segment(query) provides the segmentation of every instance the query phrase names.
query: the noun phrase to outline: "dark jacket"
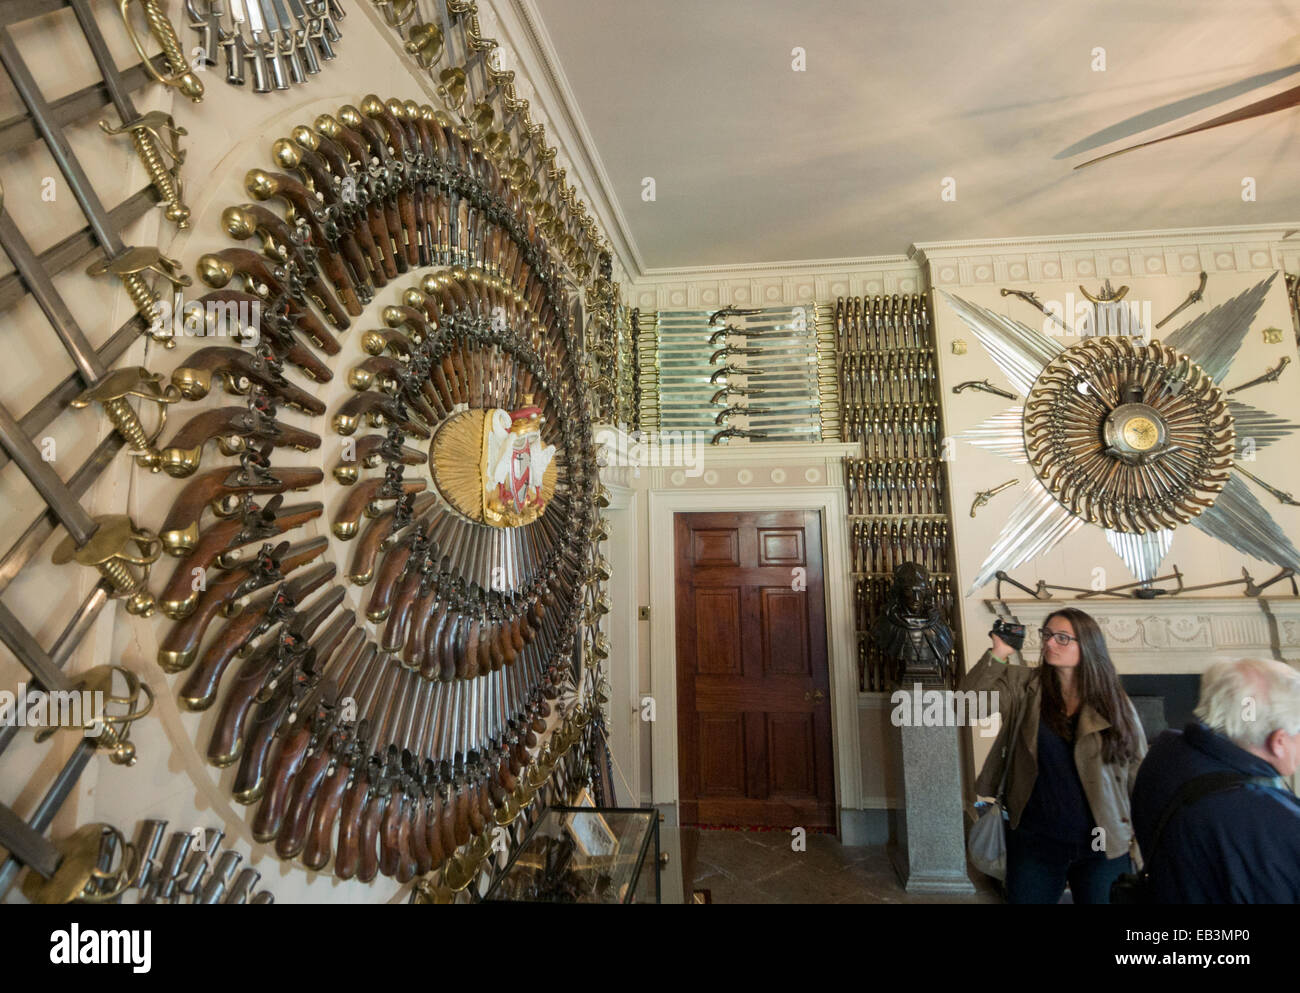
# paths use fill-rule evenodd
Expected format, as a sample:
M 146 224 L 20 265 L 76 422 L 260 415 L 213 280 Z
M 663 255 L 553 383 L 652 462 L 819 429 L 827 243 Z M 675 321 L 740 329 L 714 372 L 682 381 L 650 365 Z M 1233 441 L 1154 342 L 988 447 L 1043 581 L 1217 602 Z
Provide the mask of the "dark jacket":
M 1148 867 L 1157 903 L 1300 903 L 1300 801 L 1288 790 L 1252 785 L 1206 796 L 1172 816 Z M 1246 776 L 1277 777 L 1277 770 L 1265 760 L 1247 752 L 1199 722 L 1191 722 L 1181 731 L 1166 731 L 1154 742 L 1139 772 L 1133 799 L 1134 820 L 1143 853 L 1151 854 L 1155 830 L 1164 809 L 1182 784 L 1197 775 L 1234 771 Z
M 1041 703 L 1040 668 L 1005 664 L 986 651 L 978 664 L 969 671 L 958 686 L 961 691 L 996 691 L 1003 725 L 974 787 L 978 796 L 994 796 L 1002 773 L 1004 750 L 1011 760 L 1005 799 L 1012 829 L 1017 828 L 1037 778 L 1037 750 Z M 1102 762 L 1100 733 L 1111 724 L 1087 703 L 1080 707 L 1074 750 L 1074 758 L 1093 819 L 1104 831 L 1106 857 L 1112 859 L 1131 853 L 1134 837 L 1130 817 L 1130 796 L 1146 744 L 1135 708 L 1128 702 L 1139 737 L 1139 754 L 1132 761 L 1119 766 Z M 1007 749 L 1007 739 L 1021 712 L 1024 716 L 1016 741 Z

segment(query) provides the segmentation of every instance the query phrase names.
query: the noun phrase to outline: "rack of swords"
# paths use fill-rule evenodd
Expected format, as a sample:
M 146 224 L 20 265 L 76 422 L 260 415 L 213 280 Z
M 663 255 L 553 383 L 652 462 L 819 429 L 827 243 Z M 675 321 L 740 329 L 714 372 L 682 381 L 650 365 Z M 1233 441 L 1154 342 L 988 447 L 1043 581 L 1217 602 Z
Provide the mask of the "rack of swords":
M 656 430 L 659 425 L 659 393 L 657 351 L 657 315 L 653 312 L 644 313 L 638 308 L 633 308 L 629 317 L 632 373 L 630 418 L 633 430 Z
M 0 597 L 21 576 L 44 560 L 40 553 L 57 531 L 65 533 L 52 552 L 53 564 L 94 568 L 101 579 L 68 616 L 59 634 L 47 648 L 12 610 L 0 603 L 0 639 L 30 675 L 0 731 L 0 755 L 19 737 L 14 713 L 38 708 L 43 716 L 34 740 L 44 743 L 61 728 L 80 737 L 27 819 L 0 803 L 0 842 L 7 854 L 0 866 L 0 899 L 11 890 L 24 866 L 31 887 L 67 900 L 104 892 L 104 876 L 90 878 L 112 851 L 98 851 L 99 837 L 72 846 L 70 838 L 52 841 L 45 835 L 97 751 L 124 766 L 136 761 L 130 728 L 152 708 L 152 692 L 126 664 L 102 665 L 71 674 L 63 671 L 109 601 L 122 600 L 131 613 L 149 615 L 155 605 L 146 583 L 160 550 L 156 536 L 123 515 L 92 516 L 80 502 L 123 446 L 147 437 L 133 399 L 157 402 L 159 417 L 175 398 L 144 368 L 113 368 L 139 336 L 155 327 L 162 297 L 149 280 L 155 274 L 167 290 L 189 281 L 154 246 L 125 246 L 120 233 L 159 204 L 169 222 L 185 228 L 190 212 L 183 202 L 179 171 L 184 158 L 178 139 L 186 133 L 163 112 L 138 113 L 132 94 L 153 80 L 172 86 L 197 101 L 203 92 L 181 55 L 174 30 L 154 0 L 119 5 L 125 20 L 100 24 L 87 0 L 23 0 L 0 8 L 0 61 L 25 110 L 0 123 L 0 153 L 11 155 L 42 141 L 85 218 L 86 225 L 39 253 L 0 202 L 0 246 L 16 270 L 0 280 L 0 308 L 9 311 L 33 301 L 68 356 L 71 371 L 26 412 L 18 415 L 0 404 L 0 469 L 13 463 L 44 504 L 30 521 L 12 520 L 6 531 L 16 538 L 0 559 Z M 50 31 L 76 27 L 102 78 L 55 101 L 43 95 L 12 36 L 16 24 L 43 16 Z M 104 205 L 68 141 L 64 130 L 96 118 L 108 141 L 128 138 L 150 178 L 149 185 L 110 209 Z M 136 313 L 96 348 L 75 318 L 54 282 L 79 267 L 93 277 L 111 276 L 122 285 Z M 92 400 L 100 400 L 115 429 L 64 479 L 45 445 Z M 121 71 L 110 54 L 105 32 L 126 32 L 142 58 L 140 64 Z M 158 56 L 147 57 L 139 35 L 149 33 L 163 50 Z
M 939 394 L 929 305 L 924 295 L 838 298 L 833 309 L 825 308 L 833 334 L 840 437 L 863 444 L 863 457 L 845 457 L 843 467 L 848 508 L 861 691 L 880 692 L 889 689 L 886 662 L 869 637 L 872 624 L 887 602 L 893 569 L 905 562 L 915 562 L 929 571 L 938 605 L 954 631 L 958 631 L 951 564 L 951 524 L 946 475 L 941 458 Z
M 198 49 L 206 66 L 217 66 L 219 54 L 224 53 L 226 83 L 243 86 L 250 75 L 255 92 L 263 93 L 303 84 L 321 71 L 323 64 L 336 58 L 334 46 L 342 39 L 339 23 L 346 14 L 339 0 L 184 0 L 190 27 L 197 32 Z

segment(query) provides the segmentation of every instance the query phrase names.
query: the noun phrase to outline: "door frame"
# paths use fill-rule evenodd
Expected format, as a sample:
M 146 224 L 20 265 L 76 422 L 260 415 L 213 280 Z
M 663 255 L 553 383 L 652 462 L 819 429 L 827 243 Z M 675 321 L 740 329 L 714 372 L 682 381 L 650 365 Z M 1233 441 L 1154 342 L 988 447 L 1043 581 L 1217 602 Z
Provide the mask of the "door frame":
M 832 753 L 835 800 L 841 825 L 844 811 L 860 808 L 862 787 L 858 706 L 858 679 L 847 540 L 845 496 L 843 486 L 715 488 L 649 493 L 649 535 L 674 535 L 674 514 L 700 512 L 751 512 L 767 510 L 809 510 L 820 511 L 823 549 L 823 584 L 826 597 L 827 659 L 831 701 Z M 650 603 L 658 607 L 652 614 L 650 654 L 650 693 L 657 702 L 655 720 L 651 727 L 651 787 L 653 804 L 679 806 L 676 629 L 676 570 L 674 541 L 649 543 Z

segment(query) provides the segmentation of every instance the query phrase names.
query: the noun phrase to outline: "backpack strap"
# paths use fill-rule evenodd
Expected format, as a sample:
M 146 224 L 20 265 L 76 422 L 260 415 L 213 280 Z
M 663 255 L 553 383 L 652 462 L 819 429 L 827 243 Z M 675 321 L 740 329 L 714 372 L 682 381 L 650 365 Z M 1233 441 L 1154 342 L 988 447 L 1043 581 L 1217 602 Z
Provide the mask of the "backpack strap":
M 1156 827 L 1150 853 L 1145 856 L 1145 864 L 1148 868 L 1153 865 L 1165 829 L 1176 813 L 1206 796 L 1248 785 L 1257 785 L 1283 789 L 1285 784 L 1281 777 L 1247 776 L 1232 772 L 1220 772 L 1197 776 L 1185 782 L 1164 809 Z

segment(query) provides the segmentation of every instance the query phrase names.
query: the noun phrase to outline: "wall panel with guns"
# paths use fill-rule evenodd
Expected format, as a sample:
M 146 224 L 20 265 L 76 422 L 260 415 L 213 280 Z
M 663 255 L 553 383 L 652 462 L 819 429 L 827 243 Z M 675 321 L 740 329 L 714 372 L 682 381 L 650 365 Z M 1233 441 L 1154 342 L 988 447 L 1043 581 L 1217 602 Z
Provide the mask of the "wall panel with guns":
M 867 633 L 887 600 L 893 569 L 904 562 L 916 562 L 930 572 L 941 610 L 957 631 L 951 564 L 949 504 L 940 430 L 939 401 L 929 304 L 924 296 L 838 298 L 832 311 L 838 370 L 840 429 L 844 440 L 862 442 L 863 457 L 844 459 L 858 642 L 860 689 L 868 693 L 889 690 L 884 660 Z
M 599 233 L 496 59 L 470 3 L 380 4 L 391 23 L 417 29 L 411 70 L 434 71 L 443 108 L 373 96 L 304 122 L 271 145 L 272 163 L 245 176 L 246 201 L 225 208 L 220 227 L 240 243 L 198 258 L 200 334 L 229 336 L 185 351 L 169 376 L 114 364 L 142 334 L 170 349 L 178 335 L 151 276 L 178 290 L 192 280 L 155 248 L 124 246 L 119 231 L 159 200 L 177 227 L 190 225 L 179 182 L 179 128 L 163 115 L 135 113 L 129 93 L 151 77 L 195 100 L 203 92 L 157 2 L 141 0 L 138 11 L 164 53 L 123 74 L 108 55 L 88 0 L 67 0 L 103 75 L 103 85 L 48 102 L 28 74 L 0 11 L 0 57 L 29 113 L 0 125 L 0 140 L 16 148 L 24 128 L 43 138 L 90 226 L 39 255 L 1 212 L 0 240 L 18 271 L 0 282 L 0 299 L 12 305 L 32 295 L 76 369 L 21 419 L 0 410 L 0 443 L 45 505 L 0 564 L 0 593 L 61 525 L 68 535 L 53 559 L 95 567 L 103 577 L 47 652 L 11 611 L 0 606 L 0 639 L 31 671 L 33 688 L 103 688 L 112 706 L 96 739 L 83 739 L 29 819 L 0 806 L 0 896 L 27 866 L 35 899 L 120 899 L 123 881 L 176 883 L 124 839 L 94 823 L 55 844 L 43 835 L 96 748 L 125 764 L 135 756 L 128 730 L 152 707 L 151 689 L 122 664 L 67 677 L 59 671 L 109 599 L 121 598 L 132 615 L 164 614 L 158 659 L 183 710 L 206 712 L 199 743 L 239 803 L 251 805 L 251 835 L 281 858 L 346 879 L 415 882 L 414 899 L 446 903 L 482 891 L 509 854 L 494 842 L 499 828 L 517 845 L 540 806 L 590 786 L 610 799 L 604 752 L 606 564 L 597 547 L 608 534 L 591 441 L 593 390 L 612 370 L 604 351 L 613 329 L 612 413 L 629 408 L 636 364 L 616 283 L 598 268 Z M 283 4 L 245 0 L 224 13 L 216 3 L 187 6 L 219 43 L 270 67 L 315 46 L 311 15 L 342 16 L 331 0 L 288 0 L 288 11 L 309 15 L 292 34 Z M 111 102 L 142 161 L 152 185 L 113 210 L 105 210 L 60 129 Z M 182 480 L 158 520 L 90 516 L 78 501 L 126 440 L 136 467 Z M 89 345 L 49 277 L 103 252 L 90 270 L 120 280 L 137 314 L 98 348 Z M 33 438 L 69 407 L 103 414 L 116 430 L 65 483 L 41 457 Z M 250 902 L 255 879 L 226 852 L 203 902 Z M 585 291 L 606 322 L 588 343 L 575 304 Z M 58 869 L 96 845 L 91 874 L 74 886 Z M 368 317 L 366 307 L 389 283 L 397 301 Z M 326 401 L 335 376 L 353 390 L 339 404 Z M 164 415 L 196 405 L 177 428 L 164 433 Z M 0 728 L 0 752 L 16 736 Z

